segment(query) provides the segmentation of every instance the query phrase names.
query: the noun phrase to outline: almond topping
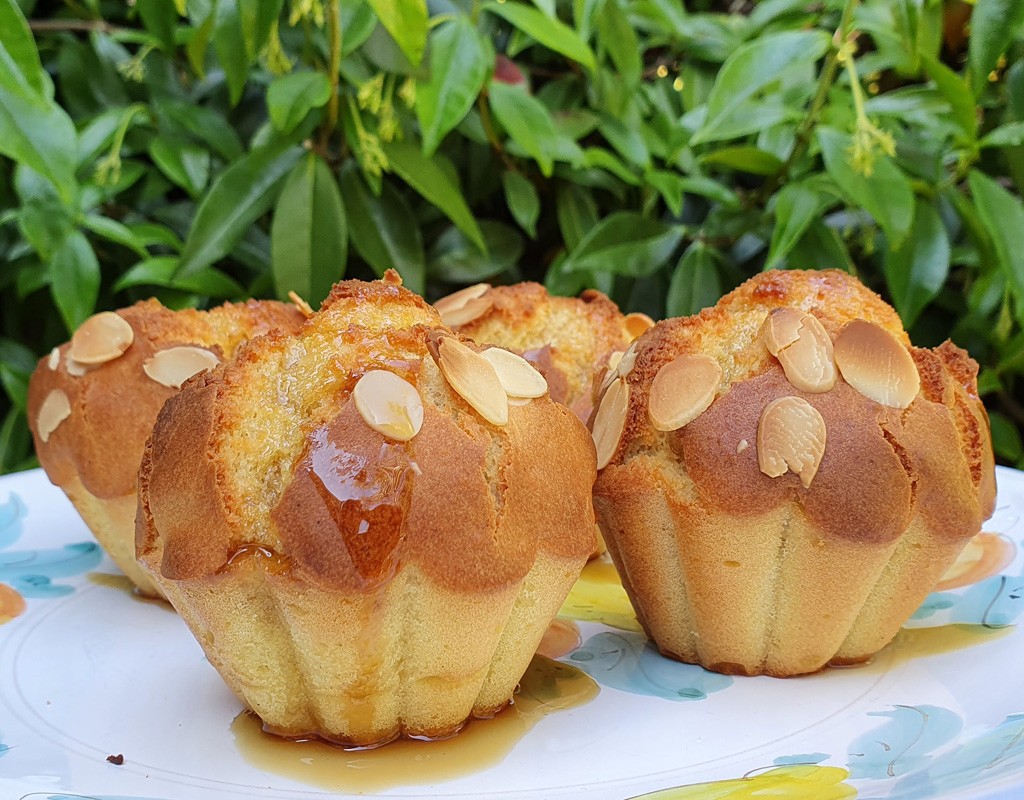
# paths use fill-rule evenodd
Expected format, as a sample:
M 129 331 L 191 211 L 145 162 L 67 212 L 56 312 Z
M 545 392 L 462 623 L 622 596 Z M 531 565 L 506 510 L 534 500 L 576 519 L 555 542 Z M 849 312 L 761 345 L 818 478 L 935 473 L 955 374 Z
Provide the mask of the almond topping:
M 447 336 L 440 341 L 438 348 L 440 369 L 451 387 L 485 419 L 492 424 L 502 426 L 508 423 L 508 396 L 500 381 L 494 368 L 488 360 L 453 337 Z
M 360 414 L 369 427 L 390 438 L 400 441 L 408 441 L 418 433 L 423 423 L 424 411 L 422 400 L 416 388 L 398 375 L 384 370 L 370 370 L 360 377 L 353 390 L 353 401 Z
M 54 347 L 50 352 L 47 364 L 49 369 L 52 371 L 56 371 L 58 369 L 60 361 L 60 352 L 58 347 Z
M 81 377 L 90 371 L 90 367 L 87 365 L 79 363 L 70 357 L 70 353 L 69 352 L 65 359 L 65 366 L 67 373 L 73 377 Z
M 492 287 L 486 283 L 480 283 L 463 289 L 438 300 L 434 305 L 444 324 L 450 326 L 465 324 L 477 318 L 486 312 L 492 305 L 493 301 L 485 296 Z
M 787 307 L 772 311 L 762 325 L 761 334 L 767 348 L 772 355 L 777 357 L 782 350 L 795 342 L 799 337 L 803 314 L 798 309 Z
M 510 397 L 521 398 L 539 398 L 548 392 L 548 386 L 546 380 L 530 363 L 520 356 L 500 348 L 492 347 L 479 354 L 492 365 L 503 388 Z
M 612 382 L 601 401 L 593 421 L 592 434 L 597 453 L 597 469 L 603 469 L 610 462 L 618 449 L 625 425 L 629 402 L 629 387 L 626 379 L 621 377 Z
M 655 325 L 654 319 L 641 312 L 633 312 L 626 315 L 624 319 L 624 325 L 632 340 L 634 340 Z
M 288 296 L 292 303 L 302 315 L 308 319 L 313 316 L 314 312 L 310 304 L 295 292 L 290 290 Z
M 826 330 L 815 316 L 806 313 L 801 319 L 797 339 L 776 354 L 790 383 L 796 388 L 808 392 L 817 393 L 829 391 L 835 386 L 837 375 L 833 353 L 833 344 Z
M 741 439 L 738 443 L 736 449 L 737 454 L 744 452 L 748 448 L 749 444 L 746 439 Z
M 42 442 L 46 443 L 53 432 L 71 413 L 69 398 L 63 390 L 55 389 L 46 396 L 40 407 L 37 419 L 37 432 Z
M 101 312 L 87 319 L 72 336 L 69 357 L 81 364 L 90 365 L 101 364 L 120 357 L 130 346 L 134 338 L 134 331 L 126 321 L 114 312 Z
M 717 393 L 723 372 L 715 359 L 703 354 L 686 354 L 677 357 L 661 367 L 652 382 L 649 395 L 648 411 L 653 426 L 659 431 L 674 431 L 694 420 L 710 406 Z
M 876 324 L 858 319 L 850 322 L 840 331 L 835 343 L 835 360 L 843 377 L 852 387 L 865 396 L 883 405 L 896 408 L 906 408 L 914 399 L 920 389 L 920 377 L 912 357 L 907 349 L 895 336 Z
M 825 449 L 826 437 L 825 423 L 819 412 L 804 399 L 793 396 L 777 398 L 766 406 L 760 418 L 757 436 L 757 452 L 759 466 L 762 472 L 771 477 L 778 477 L 790 470 L 799 475 L 804 488 L 809 487 L 818 469 Z
M 607 369 L 611 370 L 615 370 L 622 359 L 624 355 L 624 351 L 614 351 L 607 357 Z
M 179 389 L 183 383 L 196 374 L 215 367 L 221 362 L 216 354 L 203 348 L 191 346 L 178 346 L 159 351 L 144 362 L 143 369 L 146 375 L 158 383 L 171 388 Z

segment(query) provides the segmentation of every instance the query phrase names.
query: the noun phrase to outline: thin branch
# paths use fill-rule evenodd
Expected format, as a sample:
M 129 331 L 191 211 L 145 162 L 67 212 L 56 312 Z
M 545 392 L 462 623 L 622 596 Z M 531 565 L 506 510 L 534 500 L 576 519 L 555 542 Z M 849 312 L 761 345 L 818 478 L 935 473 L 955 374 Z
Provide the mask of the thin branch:
M 55 20 L 29 20 L 28 24 L 31 31 L 39 33 L 48 32 L 98 32 L 110 34 L 130 30 L 130 29 L 112 25 L 104 20 L 99 19 L 91 20 L 65 19 L 57 19 Z
M 339 102 L 340 68 L 342 45 L 341 16 L 341 7 L 340 0 L 331 0 L 327 4 L 327 23 L 329 31 L 329 55 L 328 76 L 330 84 L 330 93 L 327 106 L 327 115 L 320 129 L 319 142 L 318 148 L 322 155 L 327 156 L 329 139 L 337 126 L 339 115 Z

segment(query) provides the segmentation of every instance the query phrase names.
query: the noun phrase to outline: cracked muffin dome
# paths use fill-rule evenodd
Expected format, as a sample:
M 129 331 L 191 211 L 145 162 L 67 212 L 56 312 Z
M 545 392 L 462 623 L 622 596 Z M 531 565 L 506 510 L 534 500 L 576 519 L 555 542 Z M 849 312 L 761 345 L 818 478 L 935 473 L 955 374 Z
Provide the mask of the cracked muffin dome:
M 552 399 L 569 407 L 586 423 L 593 409 L 595 376 L 600 377 L 637 336 L 654 324 L 650 318 L 640 313 L 622 314 L 617 305 L 601 292 L 589 288 L 577 298 L 553 296 L 539 283 L 525 282 L 509 286 L 493 287 L 485 283 L 471 286 L 439 300 L 435 305 L 444 323 L 476 342 L 496 345 L 522 355 L 542 373 L 548 382 Z
M 234 361 L 195 379 L 163 408 L 140 471 L 138 556 L 179 612 L 231 689 L 261 717 L 267 730 L 290 737 L 316 736 L 347 745 L 379 745 L 401 735 L 434 738 L 452 735 L 472 716 L 490 716 L 508 703 L 544 632 L 582 568 L 593 545 L 592 485 L 596 472 L 594 450 L 586 429 L 568 410 L 550 400 L 542 377 L 524 360 L 502 350 L 470 346 L 442 325 L 436 312 L 390 272 L 379 282 L 342 281 L 297 335 L 274 334 L 248 344 Z
M 994 509 L 995 482 L 988 418 L 976 392 L 977 363 L 949 341 L 934 349 L 912 347 L 895 311 L 848 274 L 837 271 L 785 271 L 761 273 L 697 316 L 663 321 L 639 338 L 606 380 L 592 427 L 600 469 L 593 499 L 610 550 L 642 625 L 664 654 L 720 672 L 788 676 L 866 660 L 891 640 Z
M 293 306 L 272 301 L 252 301 L 242 304 L 227 304 L 207 311 L 167 309 L 154 299 L 113 312 L 100 312 L 84 322 L 69 341 L 41 359 L 29 382 L 28 418 L 40 464 L 52 482 L 64 491 L 106 552 L 144 595 L 159 595 L 159 591 L 135 560 L 135 517 L 137 501 L 137 475 L 147 437 L 164 402 L 192 375 L 231 358 L 242 342 L 273 329 L 297 330 L 304 318 Z

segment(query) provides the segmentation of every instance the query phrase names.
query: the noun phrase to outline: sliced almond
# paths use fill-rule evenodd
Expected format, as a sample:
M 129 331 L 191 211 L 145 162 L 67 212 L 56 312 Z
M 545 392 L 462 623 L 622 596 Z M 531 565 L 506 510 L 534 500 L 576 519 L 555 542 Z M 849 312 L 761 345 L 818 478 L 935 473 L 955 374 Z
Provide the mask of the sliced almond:
M 452 326 L 465 324 L 479 317 L 491 307 L 493 300 L 484 297 L 492 287 L 486 283 L 480 283 L 458 291 L 438 300 L 434 305 L 445 325 Z
M 353 401 L 360 414 L 369 427 L 394 440 L 407 441 L 413 438 L 422 427 L 424 412 L 422 400 L 415 386 L 391 372 L 383 370 L 372 370 L 365 373 L 357 382 L 353 390 Z
M 648 411 L 653 426 L 659 431 L 674 431 L 694 420 L 709 407 L 717 394 L 722 374 L 721 368 L 716 360 L 704 354 L 684 354 L 662 366 L 652 382 L 649 395 Z
M 795 342 L 798 338 L 804 314 L 797 309 L 788 307 L 773 310 L 762 324 L 761 335 L 767 348 L 772 355 L 777 357 L 782 350 Z
M 134 338 L 134 332 L 130 324 L 114 312 L 101 312 L 87 319 L 72 336 L 68 357 L 81 364 L 94 365 L 105 363 L 121 356 L 130 346 Z
M 489 361 L 453 337 L 447 336 L 442 338 L 438 346 L 440 370 L 453 389 L 483 417 L 492 424 L 502 426 L 508 423 L 508 396 L 500 381 L 494 368 Z
M 630 390 L 626 379 L 621 377 L 613 381 L 602 398 L 593 422 L 592 435 L 597 453 L 597 468 L 602 469 L 608 465 L 618 449 L 625 425 L 629 402 Z
M 144 362 L 143 369 L 146 375 L 158 383 L 171 388 L 179 389 L 185 381 L 200 372 L 214 368 L 221 362 L 216 354 L 203 348 L 191 346 L 178 346 L 159 351 Z
M 300 295 L 293 291 L 289 291 L 288 296 L 292 303 L 302 315 L 308 319 L 313 316 L 314 311 L 307 301 L 303 299 Z
M 757 452 L 759 466 L 762 472 L 771 477 L 778 477 L 791 470 L 799 476 L 804 487 L 809 487 L 816 474 L 825 450 L 826 436 L 825 423 L 819 412 L 804 399 L 792 395 L 774 400 L 765 407 L 759 422 L 757 437 Z
M 47 363 L 48 367 L 51 371 L 55 371 L 58 369 L 60 362 L 60 352 L 58 347 L 54 347 L 51 351 Z
M 539 398 L 548 392 L 548 385 L 541 373 L 522 357 L 501 348 L 493 347 L 483 351 L 479 354 L 492 365 L 504 390 L 510 397 L 521 398 Z
M 916 396 L 920 387 L 920 376 L 908 350 L 895 336 L 876 324 L 859 319 L 848 322 L 836 338 L 834 354 L 836 362 L 843 377 L 852 387 L 865 396 L 883 405 L 896 408 L 907 408 Z
M 79 363 L 70 357 L 70 352 L 65 358 L 65 368 L 68 374 L 74 377 L 81 377 L 90 371 L 90 367 L 87 365 Z
M 624 351 L 614 351 L 607 357 L 607 369 L 611 370 L 615 370 L 622 359 L 624 355 Z
M 797 339 L 779 351 L 777 356 L 790 383 L 796 388 L 804 391 L 816 393 L 829 391 L 834 387 L 837 379 L 832 342 L 827 332 L 815 316 L 806 313 L 801 319 Z
M 69 399 L 65 392 L 56 388 L 50 392 L 43 401 L 38 412 L 36 428 L 39 436 L 43 443 L 46 443 L 53 432 L 62 422 L 70 416 L 71 410 Z
M 641 312 L 633 312 L 626 315 L 624 319 L 624 325 L 632 340 L 634 340 L 655 325 L 654 319 Z

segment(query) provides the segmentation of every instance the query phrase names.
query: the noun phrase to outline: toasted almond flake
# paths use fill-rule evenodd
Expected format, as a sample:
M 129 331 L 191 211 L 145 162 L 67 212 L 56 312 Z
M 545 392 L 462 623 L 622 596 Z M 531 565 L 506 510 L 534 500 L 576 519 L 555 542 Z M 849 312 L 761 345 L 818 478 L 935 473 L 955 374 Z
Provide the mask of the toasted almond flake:
M 409 466 L 411 470 L 415 475 L 419 476 L 423 474 L 423 472 L 421 468 L 415 460 L 409 460 Z
M 641 312 L 633 312 L 626 315 L 624 319 L 624 325 L 632 340 L 634 340 L 655 325 L 654 319 Z
M 766 318 L 762 326 L 761 333 L 762 338 L 767 348 L 772 355 L 777 357 L 782 350 L 795 342 L 798 338 L 804 314 L 797 309 L 788 307 L 773 310 Z
M 58 347 L 54 347 L 51 351 L 47 363 L 48 367 L 51 371 L 55 371 L 58 369 L 60 362 L 60 352 Z
M 68 353 L 65 358 L 65 368 L 68 374 L 74 377 L 81 377 L 90 371 L 90 367 L 87 365 L 81 364 L 70 357 L 70 353 Z
M 896 408 L 906 408 L 915 398 L 920 388 L 920 375 L 908 350 L 894 335 L 877 325 L 861 319 L 850 321 L 840 332 L 835 342 L 834 357 L 842 376 L 852 387 L 865 396 L 883 405 Z
M 520 356 L 498 347 L 490 347 L 479 354 L 493 366 L 503 388 L 510 397 L 523 398 L 537 398 L 547 393 L 548 387 L 546 380 L 530 363 Z
M 661 367 L 652 382 L 649 395 L 648 410 L 652 425 L 659 431 L 671 431 L 679 429 L 695 419 L 708 408 L 716 396 L 723 372 L 716 360 L 704 354 L 684 354 L 674 359 Z
M 445 336 L 438 344 L 439 365 L 443 375 L 454 390 L 487 421 L 495 425 L 502 426 L 508 424 L 508 396 L 502 385 L 494 368 L 488 360 L 453 337 Z
M 130 346 L 134 338 L 134 332 L 130 324 L 114 312 L 101 312 L 87 319 L 72 336 L 68 357 L 81 364 L 88 365 L 98 365 L 120 357 Z
M 183 383 L 196 374 L 215 367 L 221 362 L 216 354 L 203 348 L 191 346 L 178 346 L 159 351 L 144 362 L 143 369 L 146 375 L 158 383 L 171 388 L 179 389 Z
M 624 355 L 624 351 L 615 350 L 607 357 L 607 368 L 610 370 L 615 370 L 622 359 Z
M 809 487 L 818 470 L 825 449 L 826 439 L 825 423 L 819 412 L 804 399 L 792 395 L 775 399 L 765 407 L 759 422 L 757 438 L 758 463 L 761 471 L 770 477 L 778 477 L 791 470 L 799 476 L 804 487 Z
M 611 383 L 601 400 L 593 421 L 592 434 L 597 453 L 597 469 L 603 469 L 610 462 L 618 449 L 625 425 L 629 402 L 630 389 L 625 378 L 620 377 Z
M 290 290 L 288 293 L 289 298 L 293 304 L 301 314 L 308 319 L 313 316 L 314 311 L 307 301 L 295 292 Z
M 433 305 L 440 315 L 443 323 L 450 326 L 462 324 L 471 321 L 486 312 L 491 307 L 491 302 L 482 303 L 473 301 L 480 301 L 489 291 L 492 287 L 486 283 L 480 283 L 465 288 L 440 299 Z
M 66 393 L 59 389 L 55 389 L 50 392 L 43 401 L 38 412 L 36 430 L 43 443 L 47 442 L 51 435 L 62 422 L 70 416 L 71 410 L 69 399 Z
M 604 375 L 600 387 L 599 392 L 602 396 L 614 380 L 620 377 L 627 377 L 634 367 L 636 359 L 636 342 L 634 341 L 625 352 L 618 354 L 614 353 L 609 358 L 609 368 Z M 611 364 L 614 358 L 614 365 Z
M 738 443 L 736 449 L 737 454 L 744 452 L 748 448 L 749 444 L 746 439 L 741 439 Z
M 797 339 L 776 354 L 789 381 L 795 388 L 808 392 L 817 393 L 829 391 L 834 387 L 837 379 L 832 342 L 827 332 L 817 318 L 810 314 L 802 316 Z
M 508 403 L 510 407 L 520 407 L 528 405 L 535 398 L 523 397 L 519 397 L 508 395 Z
M 360 377 L 353 390 L 353 400 L 357 410 L 369 427 L 390 438 L 399 441 L 408 441 L 418 433 L 422 426 L 424 415 L 423 403 L 416 387 L 394 373 L 384 370 L 370 370 Z

